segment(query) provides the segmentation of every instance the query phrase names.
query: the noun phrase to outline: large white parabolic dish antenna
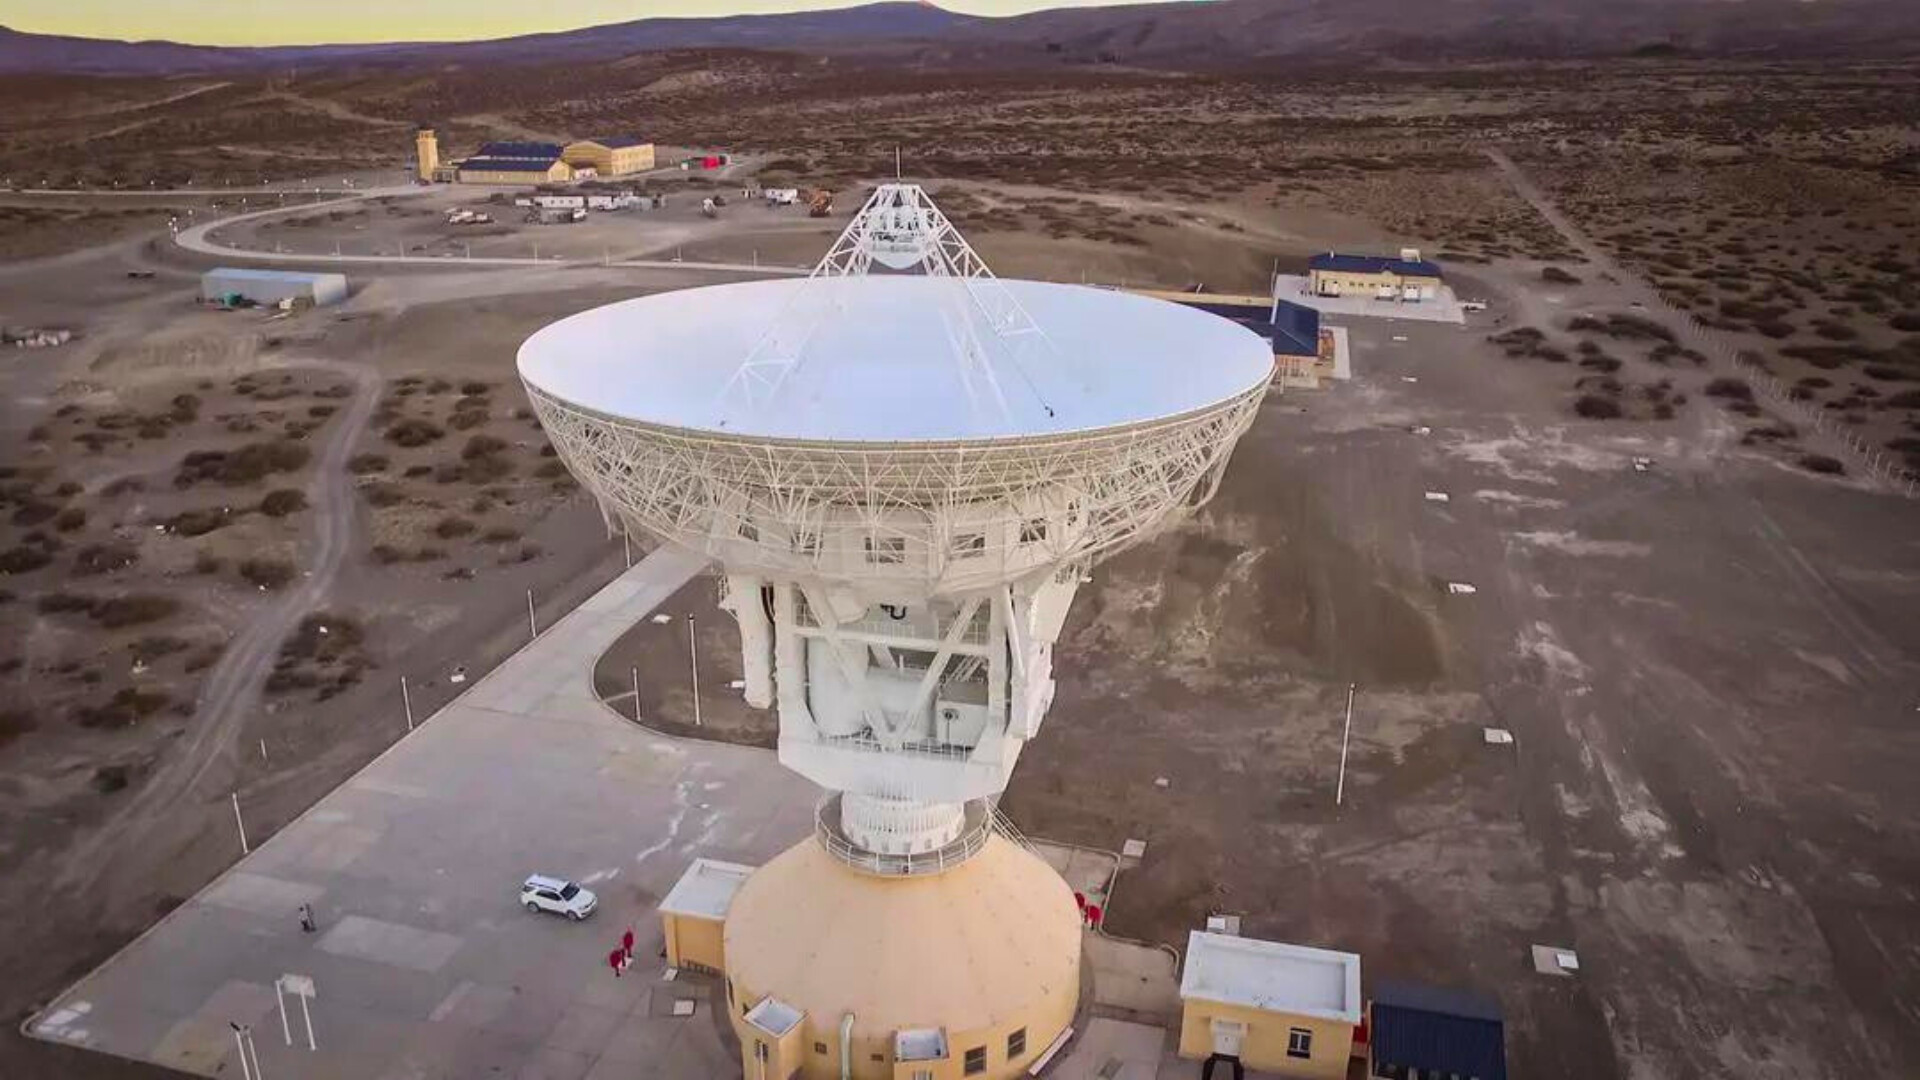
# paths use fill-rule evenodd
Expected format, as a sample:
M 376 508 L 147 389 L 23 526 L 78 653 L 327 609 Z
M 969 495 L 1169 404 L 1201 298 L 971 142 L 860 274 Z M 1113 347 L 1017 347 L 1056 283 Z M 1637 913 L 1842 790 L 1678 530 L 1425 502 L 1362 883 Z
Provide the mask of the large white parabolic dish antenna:
M 725 604 L 740 622 L 748 702 L 779 707 L 781 761 L 846 797 L 828 831 L 849 858 L 911 859 L 953 850 L 980 815 L 964 805 L 997 795 L 1052 699 L 1052 649 L 1083 573 L 1097 559 L 1147 536 L 1213 495 L 1234 444 L 1251 423 L 1272 376 L 1272 349 L 1260 336 L 1207 313 L 1107 289 L 996 278 L 918 186 L 892 183 L 878 189 L 809 278 L 721 285 L 643 297 L 584 312 L 539 330 L 522 345 L 517 364 L 532 401 L 560 456 L 613 520 L 713 558 L 725 568 Z

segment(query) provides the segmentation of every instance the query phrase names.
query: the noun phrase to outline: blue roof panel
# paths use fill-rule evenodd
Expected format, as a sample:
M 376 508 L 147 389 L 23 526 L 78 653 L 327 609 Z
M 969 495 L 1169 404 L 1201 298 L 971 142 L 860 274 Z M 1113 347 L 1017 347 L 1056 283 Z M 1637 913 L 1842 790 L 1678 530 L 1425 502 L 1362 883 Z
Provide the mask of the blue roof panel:
M 1377 273 L 1390 272 L 1405 276 L 1441 277 L 1442 273 L 1437 264 L 1427 260 L 1412 261 L 1382 256 L 1340 254 L 1331 252 L 1310 257 L 1309 270 L 1356 273 Z
M 546 173 L 560 159 L 557 157 L 549 159 L 476 157 L 464 160 L 456 167 L 461 170 Z
M 563 148 L 557 144 L 538 142 L 501 141 L 484 143 L 475 156 L 483 158 L 509 158 L 552 159 L 559 158 L 562 154 Z
M 1498 1002 L 1481 994 L 1461 990 L 1383 981 L 1376 986 L 1371 1003 L 1370 1039 L 1375 1062 L 1439 1073 L 1452 1073 L 1484 1080 L 1506 1080 L 1503 1016 Z

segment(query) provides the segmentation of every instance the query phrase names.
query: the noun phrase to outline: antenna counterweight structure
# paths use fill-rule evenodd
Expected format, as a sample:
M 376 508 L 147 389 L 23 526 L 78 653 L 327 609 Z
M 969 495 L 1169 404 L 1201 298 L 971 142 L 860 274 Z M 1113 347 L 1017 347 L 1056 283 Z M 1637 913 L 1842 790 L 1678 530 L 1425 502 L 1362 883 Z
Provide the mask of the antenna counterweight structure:
M 918 184 L 890 183 L 875 190 L 806 279 L 718 286 L 610 305 L 548 327 L 523 346 L 519 365 L 536 412 L 565 463 L 620 525 L 704 554 L 720 565 L 723 607 L 739 622 L 746 701 L 778 712 L 780 761 L 832 792 L 819 815 L 818 841 L 850 868 L 887 875 L 942 873 L 978 850 L 1021 749 L 1038 733 L 1054 695 L 1053 649 L 1077 591 L 1095 561 L 1151 536 L 1212 497 L 1235 443 L 1252 422 L 1271 376 L 1271 350 L 1254 335 L 1207 315 L 1101 289 L 999 279 Z M 583 359 L 610 340 L 639 340 L 644 329 L 670 341 L 652 358 Z

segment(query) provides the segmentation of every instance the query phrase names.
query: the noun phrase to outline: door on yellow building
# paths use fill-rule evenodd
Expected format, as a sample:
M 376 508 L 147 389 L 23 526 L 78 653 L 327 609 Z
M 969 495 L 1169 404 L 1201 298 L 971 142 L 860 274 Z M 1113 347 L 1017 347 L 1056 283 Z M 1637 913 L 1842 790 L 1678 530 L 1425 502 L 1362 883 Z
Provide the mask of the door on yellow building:
M 1239 1058 L 1247 1027 L 1244 1022 L 1216 1018 L 1211 1021 L 1214 1054 Z

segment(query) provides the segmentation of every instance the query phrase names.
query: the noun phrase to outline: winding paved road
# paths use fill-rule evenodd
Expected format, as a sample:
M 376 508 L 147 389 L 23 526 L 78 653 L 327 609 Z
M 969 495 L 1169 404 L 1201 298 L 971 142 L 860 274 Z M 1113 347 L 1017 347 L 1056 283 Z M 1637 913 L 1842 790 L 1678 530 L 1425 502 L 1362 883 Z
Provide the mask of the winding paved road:
M 576 265 L 606 266 L 640 269 L 690 270 L 775 276 L 806 275 L 811 268 L 768 264 L 663 260 L 571 260 L 524 257 L 475 257 L 455 259 L 432 256 L 384 255 L 354 255 L 252 251 L 230 247 L 213 239 L 213 231 L 244 221 L 321 208 L 373 198 L 414 196 L 423 190 L 413 185 L 370 189 L 342 198 L 261 209 L 198 224 L 174 234 L 176 244 L 191 252 L 228 258 L 279 263 L 318 264 L 426 265 L 445 268 L 470 268 L 478 266 L 555 268 Z

